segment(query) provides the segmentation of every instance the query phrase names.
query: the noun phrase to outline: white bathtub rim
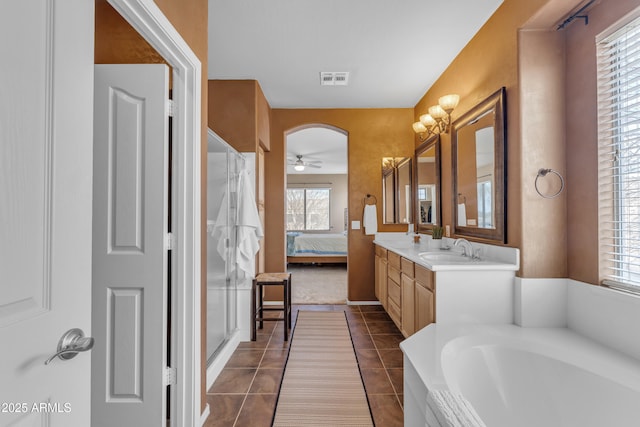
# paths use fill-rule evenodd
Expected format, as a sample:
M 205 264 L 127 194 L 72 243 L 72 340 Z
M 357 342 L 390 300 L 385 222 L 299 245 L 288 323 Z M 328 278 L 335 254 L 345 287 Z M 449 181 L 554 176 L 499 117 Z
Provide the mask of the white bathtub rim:
M 511 332 L 495 330 L 491 333 L 480 333 L 454 338 L 442 347 L 442 370 L 445 383 L 449 383 L 447 373 L 454 370 L 457 359 L 467 350 L 478 347 L 499 346 L 522 351 L 532 353 L 572 365 L 599 376 L 607 378 L 640 392 L 640 361 L 631 357 L 610 349 L 596 342 L 582 336 L 566 328 L 537 328 L 527 330 L 515 335 Z
M 636 390 L 640 390 L 640 360 L 611 349 L 590 339 L 586 338 L 567 328 L 524 328 L 514 325 L 474 324 L 444 325 L 432 324 L 407 339 L 400 345 L 405 355 L 414 366 L 421 380 L 429 390 L 451 390 L 443 371 L 443 363 L 447 363 L 451 363 L 457 352 L 475 345 L 503 345 L 529 351 L 575 365 L 590 372 L 603 376 Z M 445 355 L 449 360 L 444 362 Z

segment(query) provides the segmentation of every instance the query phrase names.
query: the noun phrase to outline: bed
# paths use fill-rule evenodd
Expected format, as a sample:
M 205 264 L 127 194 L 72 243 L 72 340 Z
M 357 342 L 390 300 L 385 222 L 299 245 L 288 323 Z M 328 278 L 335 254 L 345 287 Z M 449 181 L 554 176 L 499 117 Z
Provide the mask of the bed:
M 347 238 L 344 233 L 334 234 L 311 234 L 295 232 L 289 232 L 287 235 L 287 263 L 347 263 Z

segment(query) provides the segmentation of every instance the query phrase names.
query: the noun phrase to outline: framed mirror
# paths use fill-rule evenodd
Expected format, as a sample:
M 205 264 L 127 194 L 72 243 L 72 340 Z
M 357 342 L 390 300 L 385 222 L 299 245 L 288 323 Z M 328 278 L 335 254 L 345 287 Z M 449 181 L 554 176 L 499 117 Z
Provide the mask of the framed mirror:
M 505 105 L 505 88 L 501 88 L 455 121 L 452 125 L 451 137 L 452 145 L 452 167 L 453 185 L 452 204 L 454 216 L 453 232 L 457 236 L 478 238 L 506 243 L 506 132 Z
M 418 147 L 415 152 L 416 166 L 415 181 L 416 185 L 414 194 L 415 198 L 415 204 L 416 232 L 425 232 L 430 231 L 433 226 L 442 224 L 441 207 L 440 172 L 440 140 L 439 135 L 433 135 Z
M 411 158 L 385 157 L 382 160 L 383 203 L 383 220 L 385 224 L 408 224 L 412 222 L 412 195 L 411 191 L 412 181 L 412 175 Z

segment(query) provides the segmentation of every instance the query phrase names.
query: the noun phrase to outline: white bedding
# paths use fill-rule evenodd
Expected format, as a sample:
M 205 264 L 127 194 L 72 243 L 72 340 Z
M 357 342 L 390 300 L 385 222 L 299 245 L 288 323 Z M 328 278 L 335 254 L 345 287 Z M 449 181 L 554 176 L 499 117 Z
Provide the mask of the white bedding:
M 295 236 L 294 245 L 294 256 L 309 256 L 313 255 L 332 256 L 346 256 L 347 252 L 347 237 L 343 234 L 303 234 Z

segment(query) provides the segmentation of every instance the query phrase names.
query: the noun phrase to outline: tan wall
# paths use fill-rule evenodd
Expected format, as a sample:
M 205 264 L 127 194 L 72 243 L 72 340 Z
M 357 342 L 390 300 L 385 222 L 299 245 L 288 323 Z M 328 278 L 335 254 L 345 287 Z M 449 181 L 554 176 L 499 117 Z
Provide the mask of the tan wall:
M 267 271 L 283 271 L 285 264 L 284 192 L 286 176 L 286 158 L 285 133 L 299 127 L 317 124 L 333 126 L 348 132 L 349 221 L 362 221 L 363 199 L 367 193 L 375 195 L 378 201 L 378 231 L 406 231 L 407 225 L 382 225 L 382 192 L 381 157 L 410 157 L 414 154 L 412 123 L 413 109 L 272 109 L 271 114 L 271 151 L 266 154 L 266 237 L 269 242 L 266 263 Z M 364 235 L 362 230 L 349 230 L 348 299 L 354 301 L 375 301 L 374 286 L 374 265 L 373 236 Z
M 595 46 L 595 36 L 613 24 L 623 16 L 638 6 L 638 0 L 604 0 L 589 12 L 589 25 L 585 26 L 581 22 L 571 25 L 566 32 L 566 63 L 567 73 L 565 94 L 567 117 L 567 182 L 568 224 L 568 274 L 570 278 L 595 284 L 599 283 L 598 260 L 598 251 L 597 182 L 597 108 Z
M 257 117 L 256 121 L 258 141 L 265 151 L 270 151 L 270 131 L 271 109 L 258 82 L 256 82 L 256 111 Z
M 565 176 L 565 123 L 564 92 L 565 64 L 564 33 L 554 30 L 527 30 L 520 33 L 519 47 L 520 51 L 521 133 L 521 162 L 520 173 L 522 178 L 521 197 L 522 250 L 521 271 L 523 277 L 567 277 L 566 248 L 567 225 L 566 191 L 552 199 L 543 198 L 535 191 L 535 181 L 539 168 L 551 168 Z M 538 178 L 538 187 L 542 194 L 549 196 L 559 191 L 559 179 L 554 175 Z
M 435 184 L 436 179 L 435 178 L 436 171 L 435 170 L 435 163 L 422 163 L 419 169 L 418 178 L 418 182 L 422 184 Z
M 223 81 L 218 80 L 208 80 L 209 99 L 208 118 L 208 126 L 217 133 L 227 142 L 237 150 L 241 152 L 256 152 L 256 146 L 257 123 L 256 100 L 256 82 L 252 80 Z
M 597 198 L 595 45 L 594 37 L 638 4 L 632 0 L 602 0 L 589 13 L 589 26 L 578 20 L 562 31 L 555 31 L 555 25 L 580 1 L 550 0 L 522 1 L 506 0 L 503 4 L 430 89 L 415 107 L 415 120 L 436 102 L 439 96 L 449 93 L 460 93 L 461 100 L 453 115 L 454 119 L 503 85 L 507 90 L 507 145 L 508 188 L 507 199 L 508 238 L 507 245 L 521 248 L 521 277 L 568 277 L 593 283 L 598 283 Z M 568 188 L 558 197 L 550 200 L 540 197 L 535 190 L 534 183 L 538 168 L 553 168 L 565 176 Z M 453 222 L 452 206 L 445 202 L 452 190 L 450 135 L 442 135 L 442 180 L 444 225 Z M 540 187 L 552 193 L 557 186 L 551 177 L 540 180 Z
M 202 311 L 203 315 L 202 328 L 202 343 L 201 356 L 203 363 L 201 368 L 202 382 L 202 396 L 201 403 L 203 410 L 206 404 L 206 340 L 206 205 L 207 127 L 207 103 L 208 25 L 208 0 L 154 0 L 158 6 L 200 60 L 202 67 L 202 131 L 201 135 L 202 147 L 202 188 L 201 192 L 202 208 L 202 244 L 201 248 L 202 268 Z M 96 12 L 95 63 L 153 63 L 164 62 L 161 56 L 151 48 L 105 0 L 96 0 Z
M 268 152 L 270 148 L 270 137 L 269 133 L 271 109 L 257 81 L 253 80 L 208 80 L 209 99 L 208 118 L 208 126 L 217 133 L 226 141 L 237 150 L 241 152 L 256 152 L 259 144 Z
M 167 63 L 164 59 L 138 34 L 106 0 L 95 0 L 95 48 L 94 52 L 96 64 L 135 63 Z
M 507 148 L 507 245 L 522 248 L 523 236 L 521 189 L 523 180 L 521 171 L 522 153 L 520 133 L 520 97 L 518 59 L 518 31 L 548 0 L 533 0 L 525 2 L 518 0 L 506 0 L 450 65 L 419 102 L 415 108 L 414 119 L 425 113 L 430 105 L 436 104 L 439 97 L 451 93 L 460 94 L 460 103 L 453 113 L 454 120 L 503 86 L 506 88 Z M 441 135 L 442 177 L 443 225 L 453 224 L 453 210 L 450 202 L 453 185 L 451 171 L 451 141 L 450 134 Z M 526 275 L 524 268 L 519 275 Z M 524 249 L 521 258 L 526 259 Z

